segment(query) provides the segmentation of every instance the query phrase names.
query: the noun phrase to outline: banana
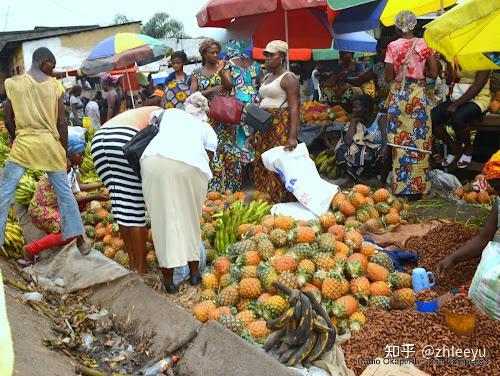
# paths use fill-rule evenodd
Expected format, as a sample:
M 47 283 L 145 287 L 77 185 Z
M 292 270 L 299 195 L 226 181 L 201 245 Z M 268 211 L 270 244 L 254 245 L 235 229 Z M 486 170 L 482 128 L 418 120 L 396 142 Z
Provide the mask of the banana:
M 277 345 L 282 337 L 286 332 L 287 328 L 286 326 L 272 333 L 266 340 L 263 346 L 263 349 L 267 352 Z
M 309 362 L 312 362 L 318 359 L 324 352 L 326 348 L 328 341 L 330 333 L 331 333 L 330 330 L 326 330 L 328 331 L 318 333 L 316 342 L 314 346 L 310 352 L 305 359 Z
M 285 327 L 292 318 L 294 313 L 294 309 L 290 307 L 287 311 L 277 318 L 273 320 L 270 320 L 266 322 L 266 327 L 271 330 L 276 330 Z
M 282 364 L 286 364 L 292 356 L 296 353 L 297 349 L 297 347 L 295 346 L 293 347 L 289 347 L 288 350 L 281 354 L 278 359 Z
M 285 343 L 291 346 L 296 345 L 295 340 L 296 336 L 297 322 L 294 320 L 290 320 L 287 325 L 286 328 L 286 334 L 283 340 Z
M 312 330 L 312 307 L 310 302 L 308 298 L 304 294 L 300 294 L 300 299 L 302 307 L 302 312 L 300 322 L 298 322 L 296 331 L 295 336 L 293 340 L 294 344 L 299 344 L 302 339 L 307 338 Z
M 280 356 L 289 350 L 290 350 L 290 346 L 284 342 L 283 341 L 281 345 L 276 351 L 277 355 Z
M 317 335 L 315 332 L 311 332 L 310 336 L 308 337 L 306 342 L 301 346 L 299 348 L 292 356 L 285 365 L 289 366 L 293 366 L 303 361 L 307 357 L 314 347 L 316 342 L 317 342 Z
M 326 323 L 329 327 L 332 333 L 329 335 L 327 344 L 325 350 L 326 351 L 330 350 L 335 342 L 336 336 L 336 331 L 330 319 L 326 313 L 322 306 L 316 299 L 313 293 L 308 291 L 303 292 L 309 299 L 311 303 L 313 309 L 318 315 L 324 319 Z
M 297 322 L 299 322 L 301 318 L 302 314 L 302 306 L 300 296 L 299 294 L 297 301 L 295 305 L 294 312 L 294 320 Z
M 315 312 L 315 316 L 316 316 L 313 321 L 313 326 L 315 331 L 320 332 L 326 332 L 330 330 L 329 326 L 327 324 L 324 319 Z

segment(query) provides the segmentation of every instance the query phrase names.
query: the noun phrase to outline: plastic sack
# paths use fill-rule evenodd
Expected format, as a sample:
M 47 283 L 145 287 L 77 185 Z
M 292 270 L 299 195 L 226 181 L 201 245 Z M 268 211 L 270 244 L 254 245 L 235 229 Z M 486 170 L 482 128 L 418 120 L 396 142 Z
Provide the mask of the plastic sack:
M 310 211 L 303 205 L 299 202 L 291 202 L 289 203 L 285 203 L 275 204 L 271 209 L 271 214 L 274 215 L 290 216 L 297 220 L 306 220 L 304 221 L 312 220 L 316 220 L 319 218 L 315 214 Z
M 71 136 L 77 137 L 85 141 L 85 135 L 87 131 L 87 129 L 82 127 L 76 126 L 71 126 L 73 127 L 68 127 L 68 137 Z
M 190 273 L 188 265 L 186 265 L 182 267 L 178 267 L 174 269 L 173 280 L 174 285 L 176 285 L 176 286 L 185 280 L 189 277 Z M 206 265 L 206 251 L 203 242 L 201 242 L 200 257 L 199 266 L 200 274 Z
M 333 348 L 329 351 L 323 354 L 319 360 L 313 362 L 313 365 L 318 367 L 327 371 L 332 375 L 339 376 L 355 376 L 355 373 L 347 367 L 345 360 L 344 354 L 341 346 L 345 343 L 350 340 L 351 336 L 350 331 L 345 334 L 341 335 L 337 335 Z
M 332 184 L 322 179 L 317 171 L 315 163 L 309 156 L 309 152 L 305 144 L 301 143 L 292 151 L 286 151 L 283 146 L 273 148 L 262 154 L 262 160 L 266 168 L 271 171 L 279 174 L 287 190 L 293 194 L 301 204 L 318 216 L 327 211 L 334 196 L 339 190 L 338 186 Z
M 474 302 L 479 309 L 489 316 L 497 320 L 500 320 L 500 304 L 498 294 L 498 281 L 500 281 L 500 243 L 495 241 L 490 241 L 482 253 L 481 260 L 477 268 L 470 287 L 469 290 L 469 296 Z
M 436 169 L 429 172 L 429 177 L 432 184 L 431 191 L 435 193 L 440 193 L 448 195 L 452 192 L 458 188 L 462 187 L 462 185 L 455 175 L 446 173 L 441 170 Z

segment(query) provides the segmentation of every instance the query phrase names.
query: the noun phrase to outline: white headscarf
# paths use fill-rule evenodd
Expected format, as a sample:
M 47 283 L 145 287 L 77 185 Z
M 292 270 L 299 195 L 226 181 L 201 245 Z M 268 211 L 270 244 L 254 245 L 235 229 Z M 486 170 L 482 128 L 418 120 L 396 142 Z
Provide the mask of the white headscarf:
M 209 107 L 208 100 L 199 92 L 195 92 L 188 97 L 184 103 L 184 111 L 204 121 L 208 121 L 207 113 L 209 112 Z

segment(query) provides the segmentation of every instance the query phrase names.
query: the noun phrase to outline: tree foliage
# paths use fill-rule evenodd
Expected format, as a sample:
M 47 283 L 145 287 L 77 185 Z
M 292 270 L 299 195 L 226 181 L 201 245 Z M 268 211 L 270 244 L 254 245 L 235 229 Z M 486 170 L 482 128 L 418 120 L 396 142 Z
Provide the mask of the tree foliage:
M 180 22 L 172 18 L 166 13 L 162 12 L 158 12 L 153 15 L 141 28 L 141 33 L 158 39 L 165 38 L 189 38 L 189 36 L 185 33 L 184 29 L 184 25 Z
M 113 25 L 125 24 L 126 23 L 132 22 L 132 20 L 130 19 L 125 15 L 121 13 L 119 13 L 115 15 L 112 22 Z

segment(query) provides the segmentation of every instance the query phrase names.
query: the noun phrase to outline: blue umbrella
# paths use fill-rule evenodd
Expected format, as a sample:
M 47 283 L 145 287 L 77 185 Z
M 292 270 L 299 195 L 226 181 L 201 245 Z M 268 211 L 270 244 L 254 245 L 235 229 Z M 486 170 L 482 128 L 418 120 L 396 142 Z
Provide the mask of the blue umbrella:
M 334 49 L 341 51 L 358 52 L 368 53 L 370 52 L 375 53 L 376 51 L 377 40 L 369 34 L 363 31 L 358 32 L 349 33 L 341 34 L 334 34 L 334 43 L 333 45 Z
M 344 9 L 340 14 L 336 16 L 333 25 L 335 33 L 349 33 L 359 31 L 371 30 L 379 27 L 380 21 L 380 17 L 386 5 L 387 0 L 377 0 L 350 8 Z

